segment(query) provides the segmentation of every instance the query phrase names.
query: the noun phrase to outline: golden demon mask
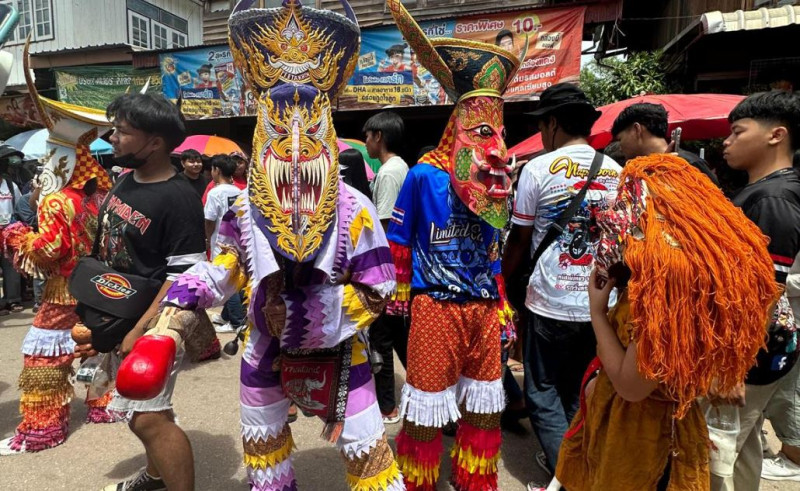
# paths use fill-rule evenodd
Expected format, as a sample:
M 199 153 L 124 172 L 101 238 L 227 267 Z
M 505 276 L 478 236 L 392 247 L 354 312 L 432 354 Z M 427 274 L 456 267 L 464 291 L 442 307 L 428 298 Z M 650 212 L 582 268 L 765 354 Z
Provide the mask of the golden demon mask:
M 495 228 L 502 228 L 509 219 L 508 199 L 511 189 L 510 173 L 514 171 L 515 163 L 510 164 L 504 139 L 503 104 L 502 94 L 518 70 L 521 60 L 510 52 L 491 44 L 454 38 L 428 38 L 403 6 L 400 0 L 387 0 L 387 4 L 403 36 L 417 55 L 419 61 L 440 83 L 451 99 L 456 100 L 456 106 L 437 149 L 423 157 L 422 161 L 435 165 L 449 172 L 454 191 L 469 209 Z
M 98 190 L 109 190 L 112 185 L 107 173 L 92 156 L 89 148 L 91 143 L 112 126 L 103 111 L 55 101 L 39 95 L 31 76 L 29 58 L 29 39 L 25 45 L 23 57 L 24 72 L 28 89 L 40 119 L 48 131 L 45 155 L 41 160 L 43 164 L 43 170 L 39 178 L 42 189 L 40 199 L 67 187 L 82 189 L 85 183 L 91 179 L 97 179 Z
M 331 115 L 331 100 L 335 99 L 353 73 L 360 43 L 360 31 L 350 6 L 343 0 L 347 17 L 333 12 L 303 7 L 298 0 L 284 0 L 282 8 L 252 9 L 250 0 L 244 0 L 238 4 L 230 18 L 230 43 L 235 61 L 251 88 L 257 95 L 257 119 L 248 186 L 255 222 L 274 248 L 286 258 L 300 262 L 313 260 L 330 234 L 335 216 L 339 185 L 338 150 Z

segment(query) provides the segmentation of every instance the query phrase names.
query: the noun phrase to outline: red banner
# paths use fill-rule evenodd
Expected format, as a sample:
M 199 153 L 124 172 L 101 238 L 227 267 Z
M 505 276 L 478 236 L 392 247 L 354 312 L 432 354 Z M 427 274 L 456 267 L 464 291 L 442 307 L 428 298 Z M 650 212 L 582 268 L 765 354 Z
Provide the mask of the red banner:
M 531 99 L 532 95 L 538 95 L 548 87 L 559 82 L 578 82 L 580 69 L 581 46 L 585 8 L 584 7 L 552 10 L 537 10 L 486 15 L 455 19 L 454 37 L 475 40 L 499 45 L 513 52 L 521 54 L 524 50 L 527 35 L 527 53 L 519 71 L 505 93 L 507 100 Z
M 419 25 L 429 37 L 452 37 L 496 44 L 518 54 L 522 54 L 527 40 L 528 49 L 520 70 L 504 95 L 509 100 L 531 100 L 554 83 L 579 80 L 581 47 L 585 8 L 574 8 L 512 12 L 423 22 Z M 421 66 L 395 26 L 363 30 L 361 49 L 356 71 L 339 100 L 338 108 L 343 110 L 372 109 L 389 106 L 414 106 L 437 105 L 452 103 L 430 73 Z

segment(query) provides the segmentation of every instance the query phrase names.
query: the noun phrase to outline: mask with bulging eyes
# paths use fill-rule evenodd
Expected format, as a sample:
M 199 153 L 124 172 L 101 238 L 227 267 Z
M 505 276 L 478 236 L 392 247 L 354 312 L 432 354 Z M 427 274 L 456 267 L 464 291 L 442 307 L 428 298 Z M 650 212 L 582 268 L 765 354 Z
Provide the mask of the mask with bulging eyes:
M 454 141 L 449 160 L 452 166 L 450 170 L 451 182 L 455 192 L 468 208 L 489 224 L 499 229 L 505 225 L 509 217 L 508 202 L 512 184 L 510 177 L 513 167 L 509 162 L 505 141 L 505 128 L 503 124 L 503 99 L 499 97 L 480 96 L 469 98 L 459 102 L 451 120 Z

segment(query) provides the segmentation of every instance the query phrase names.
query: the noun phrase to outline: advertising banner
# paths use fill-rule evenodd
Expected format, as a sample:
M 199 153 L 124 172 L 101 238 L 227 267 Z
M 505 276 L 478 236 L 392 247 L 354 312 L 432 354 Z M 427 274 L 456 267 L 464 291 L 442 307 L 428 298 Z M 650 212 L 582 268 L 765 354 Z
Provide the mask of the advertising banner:
M 129 66 L 97 66 L 93 67 L 74 67 L 54 69 L 59 101 L 104 110 L 113 99 L 127 91 L 134 93 L 140 91 L 149 79 L 150 83 L 147 93 L 161 93 L 161 77 L 158 69 L 134 69 Z
M 505 94 L 506 100 L 530 100 L 555 83 L 579 80 L 581 45 L 585 8 L 577 8 L 510 12 L 420 23 L 428 37 L 451 37 L 496 44 L 520 55 L 524 52 L 527 39 L 527 51 L 519 72 L 510 84 Z M 417 61 L 416 57 L 395 27 L 362 30 L 362 45 L 355 73 L 339 100 L 339 110 L 369 109 L 385 106 L 437 105 L 451 103 L 437 81 Z
M 181 97 L 181 110 L 187 119 L 199 119 L 256 115 L 253 95 L 245 89 L 244 81 L 234 66 L 232 54 L 229 47 L 225 46 L 213 46 L 192 50 L 161 54 L 160 59 L 161 73 L 164 96 L 173 101 Z

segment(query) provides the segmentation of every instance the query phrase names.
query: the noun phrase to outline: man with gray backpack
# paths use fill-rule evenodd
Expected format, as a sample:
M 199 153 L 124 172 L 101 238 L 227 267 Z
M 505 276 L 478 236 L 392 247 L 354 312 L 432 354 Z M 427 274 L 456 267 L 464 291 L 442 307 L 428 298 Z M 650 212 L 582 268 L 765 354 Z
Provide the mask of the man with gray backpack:
M 536 119 L 547 153 L 529 161 L 520 173 L 509 240 L 502 262 L 503 273 L 509 288 L 526 288 L 525 306 L 529 312 L 524 342 L 525 394 L 530 419 L 544 452 L 536 455 L 537 463 L 551 474 L 555 468 L 560 445 L 569 423 L 578 409 L 580 385 L 584 371 L 595 355 L 596 343 L 591 324 L 587 291 L 598 235 L 594 222 L 594 213 L 606 207 L 607 194 L 616 190 L 621 167 L 609 157 L 598 153 L 586 142 L 592 126 L 600 115 L 581 90 L 572 84 L 560 83 L 542 92 L 539 108 L 528 115 Z M 528 489 L 537 489 L 537 485 L 530 483 Z

